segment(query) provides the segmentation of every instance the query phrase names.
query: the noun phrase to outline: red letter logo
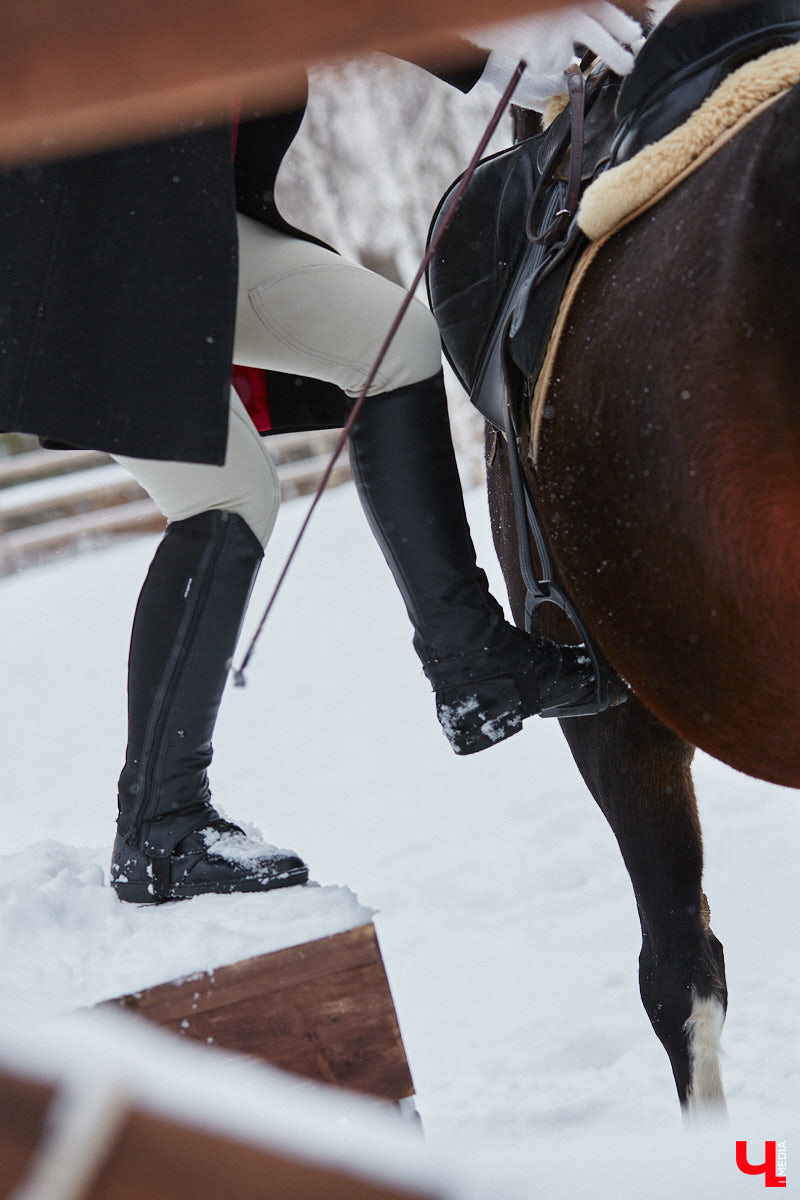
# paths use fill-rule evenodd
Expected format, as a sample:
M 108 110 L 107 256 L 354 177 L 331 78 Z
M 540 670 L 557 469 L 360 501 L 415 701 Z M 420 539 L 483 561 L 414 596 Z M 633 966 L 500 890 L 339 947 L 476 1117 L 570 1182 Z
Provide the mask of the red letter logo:
M 769 1141 L 765 1142 L 765 1162 L 760 1165 L 751 1165 L 747 1157 L 747 1141 L 736 1141 L 736 1164 L 740 1171 L 746 1174 L 756 1176 L 764 1173 L 766 1187 L 786 1187 L 786 1177 L 776 1175 L 776 1141 Z

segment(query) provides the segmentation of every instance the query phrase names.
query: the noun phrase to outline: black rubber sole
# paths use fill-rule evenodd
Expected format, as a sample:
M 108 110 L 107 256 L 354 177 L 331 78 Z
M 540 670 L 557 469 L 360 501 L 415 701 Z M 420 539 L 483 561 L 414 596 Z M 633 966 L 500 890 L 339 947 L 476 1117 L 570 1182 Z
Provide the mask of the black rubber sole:
M 202 894 L 226 894 L 264 892 L 302 885 L 308 882 L 308 868 L 296 868 L 265 879 L 263 875 L 236 879 L 229 882 L 183 883 L 171 884 L 166 894 L 158 896 L 153 892 L 154 885 L 152 880 L 112 882 L 111 886 L 121 901 L 138 904 L 158 904 L 190 899 Z

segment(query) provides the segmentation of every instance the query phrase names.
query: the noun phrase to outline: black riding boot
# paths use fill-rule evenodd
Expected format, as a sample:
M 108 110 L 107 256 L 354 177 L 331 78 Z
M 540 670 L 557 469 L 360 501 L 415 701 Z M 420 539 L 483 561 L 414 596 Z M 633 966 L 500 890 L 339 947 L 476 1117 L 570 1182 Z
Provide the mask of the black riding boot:
M 442 374 L 419 384 L 367 399 L 353 430 L 350 443 L 351 465 L 362 505 L 403 597 L 415 632 L 414 645 L 435 691 L 438 718 L 456 754 L 475 753 L 519 731 L 525 718 L 553 708 L 567 708 L 591 697 L 595 683 L 590 660 L 579 648 L 533 638 L 507 623 L 475 558 L 450 433 Z
M 263 551 L 256 537 L 238 513 L 210 511 L 169 525 L 152 563 L 139 598 L 131 637 L 128 684 L 128 743 L 126 761 L 119 782 L 119 816 L 111 866 L 111 883 L 120 899 L 148 904 L 209 892 L 261 891 L 306 882 L 309 871 L 295 854 L 252 840 L 213 809 L 206 770 L 212 758 L 211 741 L 231 659 Z

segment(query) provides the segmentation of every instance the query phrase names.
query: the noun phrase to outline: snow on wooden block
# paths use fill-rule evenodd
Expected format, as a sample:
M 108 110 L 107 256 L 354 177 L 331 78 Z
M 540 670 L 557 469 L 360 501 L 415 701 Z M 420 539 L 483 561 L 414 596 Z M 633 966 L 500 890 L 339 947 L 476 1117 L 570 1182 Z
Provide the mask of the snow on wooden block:
M 345 887 L 309 885 L 262 893 L 199 896 L 179 904 L 140 906 L 121 903 L 109 886 L 104 868 L 110 851 L 73 847 L 50 840 L 0 858 L 0 896 L 9 897 L 0 926 L 4 955 L 0 983 L 0 1003 L 5 1009 L 43 1005 L 51 1013 L 112 1007 L 130 1009 L 187 1037 L 244 1052 L 306 1076 L 395 1101 L 411 1095 L 413 1090 L 369 907 Z M 19 913 L 24 913 L 25 936 L 18 936 Z
M 374 925 L 370 923 L 348 931 L 220 967 L 110 1000 L 107 1004 L 129 1010 L 179 1034 L 226 1049 L 248 1054 L 305 1077 L 393 1101 L 412 1096 L 414 1088 Z
M 0 1006 L 6 1009 L 44 1003 L 48 1013 L 60 1013 L 90 1008 L 108 1000 L 253 957 L 268 954 L 358 928 L 371 922 L 375 913 L 347 887 L 310 885 L 260 893 L 201 895 L 182 903 L 147 906 L 120 903 L 107 881 L 110 847 L 85 848 L 48 840 L 0 858 L 0 938 L 3 948 L 3 969 L 0 973 Z M 253 838 L 262 836 L 256 826 L 246 825 Z M 25 937 L 19 935 L 21 912 L 24 916 Z

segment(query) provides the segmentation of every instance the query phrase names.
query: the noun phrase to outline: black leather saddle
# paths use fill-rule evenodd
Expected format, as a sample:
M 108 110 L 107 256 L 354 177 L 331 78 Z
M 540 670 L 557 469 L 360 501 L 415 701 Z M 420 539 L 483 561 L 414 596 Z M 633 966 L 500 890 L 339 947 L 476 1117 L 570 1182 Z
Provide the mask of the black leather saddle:
M 623 80 L 598 64 L 574 90 L 568 108 L 544 131 L 482 161 L 445 231 L 427 272 L 428 297 L 441 332 L 445 355 L 479 411 L 499 430 L 507 427 L 505 378 L 511 362 L 527 380 L 537 375 L 566 282 L 586 239 L 573 219 L 580 194 L 601 171 L 628 158 L 677 127 L 737 67 L 771 49 L 800 40 L 800 0 L 766 0 L 699 12 L 682 0 L 649 35 L 631 74 Z M 434 236 L 460 181 L 456 180 L 442 199 L 433 218 L 429 238 Z

